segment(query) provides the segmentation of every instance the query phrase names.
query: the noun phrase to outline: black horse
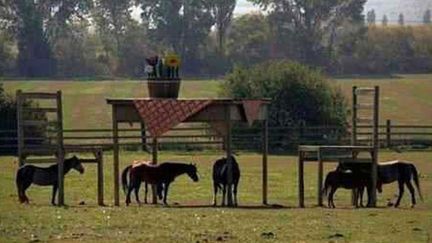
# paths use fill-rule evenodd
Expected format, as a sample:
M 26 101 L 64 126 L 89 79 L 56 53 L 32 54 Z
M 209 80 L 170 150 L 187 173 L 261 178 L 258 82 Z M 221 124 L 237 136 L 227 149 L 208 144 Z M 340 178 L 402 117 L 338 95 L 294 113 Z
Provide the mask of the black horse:
M 130 182 L 130 169 L 134 166 L 132 165 L 128 165 L 123 171 L 121 177 L 122 175 L 122 181 L 124 181 L 123 186 L 123 190 L 126 195 L 128 187 L 129 184 L 128 179 Z M 163 183 L 159 183 L 156 187 L 157 192 L 157 196 L 161 201 L 163 198 L 164 187 Z M 141 184 L 140 182 L 140 184 L 133 188 L 135 194 L 135 198 L 138 204 L 142 204 L 139 198 L 139 191 Z M 148 192 L 148 183 L 144 181 L 145 187 L 145 194 L 144 203 L 147 204 L 148 202 L 147 198 Z
M 336 170 L 328 173 L 325 180 L 324 185 L 323 193 L 328 199 L 328 208 L 335 208 L 334 199 L 334 195 L 337 189 L 341 187 L 347 189 L 354 189 L 354 198 L 355 206 L 358 207 L 359 197 L 362 197 L 362 194 L 365 187 L 368 188 L 368 192 L 371 187 L 371 183 L 370 174 L 365 173 L 357 171 L 353 172 L 354 171 L 346 171 Z
M 421 192 L 420 187 L 418 172 L 414 164 L 408 161 L 394 160 L 396 161 L 391 161 L 379 163 L 378 166 L 377 191 L 381 193 L 383 184 L 388 184 L 396 181 L 398 182 L 399 192 L 397 201 L 394 206 L 399 207 L 401 199 L 404 193 L 404 185 L 406 185 L 410 191 L 411 197 L 412 207 L 416 205 L 415 190 L 411 182 L 413 180 L 418 192 L 419 196 L 423 200 Z M 340 165 L 341 169 L 347 169 L 355 171 L 359 171 L 367 173 L 370 175 L 371 168 L 371 164 L 351 163 L 344 163 Z
M 58 186 L 58 163 L 45 168 L 43 168 L 31 165 L 25 165 L 19 168 L 17 172 L 16 179 L 16 183 L 18 194 L 19 201 L 22 203 L 29 203 L 29 199 L 26 195 L 25 192 L 33 182 L 36 185 L 44 186 L 53 185 L 51 204 L 56 206 L 55 199 Z M 63 172 L 65 176 L 71 169 L 74 169 L 81 173 L 84 173 L 84 169 L 78 157 L 74 156 L 71 158 L 65 159 L 64 164 L 64 170 Z
M 238 164 L 234 156 L 231 156 L 232 170 L 232 184 L 228 186 L 228 169 L 227 158 L 223 158 L 216 160 L 213 166 L 213 187 L 214 191 L 213 202 L 213 206 L 217 206 L 217 198 L 216 200 L 218 189 L 222 190 L 222 206 L 226 205 L 225 204 L 225 200 L 227 193 L 233 193 L 234 204 L 236 207 L 238 203 L 237 198 L 237 189 L 240 178 L 240 169 Z
M 179 163 L 166 162 L 159 165 L 155 165 L 143 164 L 133 167 L 133 166 L 129 169 L 130 177 L 129 185 L 128 183 L 126 177 L 122 175 L 122 185 L 124 190 L 126 194 L 126 205 L 129 205 L 131 201 L 129 196 L 134 188 L 136 193 L 140 185 L 143 181 L 149 184 L 156 185 L 163 185 L 163 202 L 166 206 L 167 202 L 167 197 L 169 186 L 175 179 L 176 177 L 186 173 L 195 183 L 199 180 L 197 173 L 197 169 L 195 165 L 191 164 Z

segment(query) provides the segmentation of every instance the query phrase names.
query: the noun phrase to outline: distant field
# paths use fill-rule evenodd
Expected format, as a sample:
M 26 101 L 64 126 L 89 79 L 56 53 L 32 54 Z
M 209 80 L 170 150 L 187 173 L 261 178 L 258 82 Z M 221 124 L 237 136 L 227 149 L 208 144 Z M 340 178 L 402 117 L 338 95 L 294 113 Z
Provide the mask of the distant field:
M 110 107 L 105 103 L 105 98 L 110 97 L 147 97 L 147 92 L 146 83 L 138 81 L 120 81 L 22 81 L 4 82 L 5 89 L 13 94 L 18 88 L 27 91 L 51 91 L 62 90 L 64 95 L 64 106 L 65 128 L 108 128 L 112 126 L 110 120 L 111 116 Z M 391 119 L 397 124 L 432 124 L 432 74 L 430 75 L 403 75 L 399 78 L 385 79 L 367 79 L 363 78 L 359 79 L 340 79 L 336 80 L 335 85 L 340 86 L 346 95 L 348 102 L 350 102 L 351 92 L 352 85 L 380 85 L 381 89 L 381 120 L 383 123 L 385 119 Z M 218 89 L 220 81 L 212 80 L 207 81 L 183 81 L 180 96 L 189 98 L 194 97 L 217 97 Z
M 387 200 L 392 198 L 397 188 L 396 184 L 386 185 L 383 194 L 379 194 L 378 209 L 355 209 L 350 206 L 350 198 L 348 190 L 339 189 L 335 196 L 337 209 L 320 208 L 316 207 L 317 165 L 309 162 L 305 167 L 305 190 L 307 209 L 297 208 L 297 156 L 269 156 L 269 203 L 281 206 L 273 208 L 261 206 L 261 156 L 256 154 L 240 153 L 238 158 L 242 171 L 239 187 L 239 209 L 209 207 L 212 198 L 211 179 L 211 167 L 214 160 L 220 157 L 222 153 L 170 153 L 165 151 L 160 154 L 161 160 L 191 161 L 197 163 L 200 179 L 199 183 L 194 183 L 186 176 L 179 177 L 170 188 L 169 201 L 170 207 L 146 205 L 137 208 L 134 198 L 131 207 L 124 206 L 125 197 L 121 192 L 121 207 L 96 207 L 96 166 L 85 164 L 86 171 L 82 176 L 74 170 L 67 175 L 65 191 L 67 208 L 59 208 L 50 206 L 51 187 L 31 186 L 28 192 L 31 201 L 31 205 L 20 205 L 17 200 L 14 178 L 17 165 L 13 163 L 14 158 L 0 156 L 0 242 L 92 242 L 272 242 L 332 242 L 427 243 L 431 242 L 432 228 L 432 152 L 420 152 L 398 153 L 381 151 L 380 160 L 403 159 L 414 161 L 421 175 L 421 185 L 425 201 L 420 203 L 415 209 L 410 209 L 410 195 L 407 189 L 399 210 L 386 207 Z M 113 200 L 112 153 L 105 153 L 105 189 L 106 203 L 112 206 Z M 137 158 L 148 159 L 150 155 L 145 153 L 121 152 L 121 169 Z M 334 164 L 326 164 L 326 172 L 334 167 Z M 86 205 L 79 205 L 83 200 Z

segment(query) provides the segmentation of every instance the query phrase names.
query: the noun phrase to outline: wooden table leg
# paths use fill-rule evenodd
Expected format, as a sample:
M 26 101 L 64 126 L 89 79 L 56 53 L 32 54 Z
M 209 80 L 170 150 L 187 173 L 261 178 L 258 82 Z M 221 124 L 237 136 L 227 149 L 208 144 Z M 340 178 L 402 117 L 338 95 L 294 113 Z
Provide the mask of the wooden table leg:
M 299 206 L 300 208 L 304 208 L 304 169 L 303 152 L 301 151 L 299 151 L 298 170 L 298 183 L 299 189 L 298 187 L 299 197 Z

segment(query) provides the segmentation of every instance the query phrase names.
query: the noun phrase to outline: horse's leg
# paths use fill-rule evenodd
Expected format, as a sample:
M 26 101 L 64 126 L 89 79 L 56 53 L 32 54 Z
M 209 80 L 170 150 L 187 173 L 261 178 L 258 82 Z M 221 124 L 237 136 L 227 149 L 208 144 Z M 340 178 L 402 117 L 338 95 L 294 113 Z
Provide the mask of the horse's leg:
M 398 207 L 399 205 L 404 192 L 404 183 L 402 181 L 398 181 L 399 189 L 399 195 L 397 201 L 395 205 L 395 207 Z
M 130 195 L 134 187 L 134 182 L 132 181 L 130 181 L 130 183 L 128 187 L 128 191 L 126 196 L 126 200 L 125 202 L 127 207 L 131 202 Z
M 237 188 L 238 182 L 237 182 L 233 184 L 233 188 L 234 200 L 234 206 L 238 206 L 237 199 Z
M 354 200 L 354 204 L 355 208 L 358 208 L 359 193 L 359 189 L 357 188 L 356 187 L 353 191 Z
M 141 184 L 141 182 L 139 182 L 139 184 L 138 182 L 134 188 L 134 190 L 136 201 L 140 206 L 141 204 L 141 203 L 139 199 L 139 191 Z
M 331 187 L 331 190 L 329 194 L 329 200 L 331 205 L 330 206 L 331 208 L 335 208 L 335 205 L 333 199 L 334 199 L 334 195 L 337 189 L 336 187 Z
M 409 179 L 406 183 L 411 195 L 412 207 L 414 207 L 416 205 L 415 190 Z
M 214 192 L 213 197 L 213 206 L 216 206 L 217 204 L 217 198 L 218 186 L 216 182 L 214 180 L 213 185 Z
M 51 203 L 54 207 L 56 205 L 55 201 L 58 185 L 57 183 L 56 183 L 53 184 L 52 197 Z
M 365 187 L 363 186 L 362 186 L 358 189 L 359 195 L 358 194 L 360 202 L 360 207 L 364 207 L 363 200 L 364 191 Z
M 148 189 L 148 185 L 146 181 L 145 184 L 145 196 L 144 203 L 147 204 L 148 203 L 147 199 Z
M 164 193 L 163 203 L 166 205 L 168 205 L 167 203 L 167 199 L 168 191 L 170 183 L 169 182 L 165 184 Z
M 21 185 L 21 189 L 23 200 L 23 202 L 28 203 L 29 203 L 29 199 L 26 195 L 25 191 L 29 188 L 32 183 L 31 179 L 27 179 L 29 180 L 25 180 Z
M 227 184 L 223 184 L 222 197 L 222 204 L 220 205 L 225 206 L 225 202 L 227 190 Z

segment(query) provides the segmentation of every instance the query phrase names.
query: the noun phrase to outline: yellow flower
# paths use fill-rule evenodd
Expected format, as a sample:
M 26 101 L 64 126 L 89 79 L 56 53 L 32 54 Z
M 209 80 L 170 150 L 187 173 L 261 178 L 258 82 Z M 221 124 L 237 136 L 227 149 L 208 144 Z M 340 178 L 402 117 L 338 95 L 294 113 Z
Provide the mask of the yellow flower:
M 164 64 L 169 67 L 175 68 L 180 66 L 181 61 L 179 57 L 175 54 L 169 54 L 165 56 L 164 60 Z

